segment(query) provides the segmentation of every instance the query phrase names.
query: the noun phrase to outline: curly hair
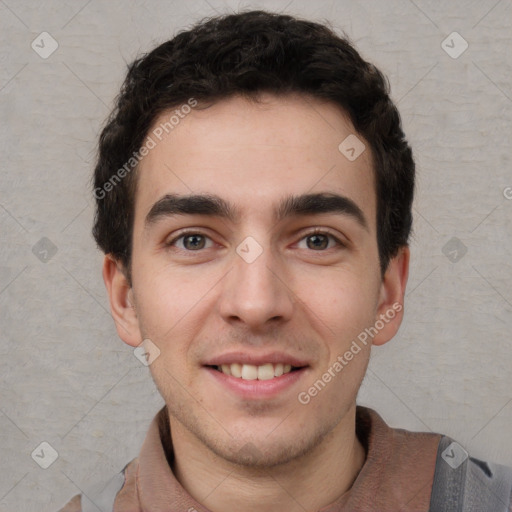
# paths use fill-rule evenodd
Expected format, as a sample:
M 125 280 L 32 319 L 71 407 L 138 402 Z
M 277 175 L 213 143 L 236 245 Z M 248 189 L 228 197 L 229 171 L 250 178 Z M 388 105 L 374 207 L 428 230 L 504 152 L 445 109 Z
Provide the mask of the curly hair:
M 94 193 L 96 200 L 96 211 L 93 234 L 100 248 L 120 261 L 130 277 L 131 250 L 138 160 L 133 157 L 140 149 L 155 119 L 168 110 L 187 103 L 192 98 L 206 102 L 216 102 L 238 94 L 256 102 L 259 93 L 265 92 L 277 95 L 300 93 L 331 102 L 340 107 L 348 114 L 356 131 L 367 140 L 371 148 L 377 204 L 377 238 L 381 272 L 383 276 L 391 258 L 397 254 L 400 247 L 408 244 L 412 223 L 415 166 L 411 149 L 404 136 L 398 111 L 390 98 L 388 81 L 376 67 L 362 58 L 346 37 L 339 36 L 328 26 L 290 16 L 258 10 L 209 18 L 202 21 L 134 61 L 130 66 L 114 108 L 99 138 L 99 150 L 94 175 Z

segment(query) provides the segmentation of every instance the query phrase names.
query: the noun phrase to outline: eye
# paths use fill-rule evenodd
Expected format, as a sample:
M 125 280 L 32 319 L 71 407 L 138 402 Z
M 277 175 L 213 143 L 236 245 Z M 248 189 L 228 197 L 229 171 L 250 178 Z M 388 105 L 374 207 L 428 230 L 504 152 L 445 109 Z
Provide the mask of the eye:
M 196 251 L 208 248 L 213 246 L 213 242 L 210 238 L 203 234 L 195 232 L 182 232 L 180 235 L 169 241 L 166 245 L 171 246 L 177 247 L 179 249 L 187 251 Z
M 345 245 L 334 236 L 327 232 L 317 230 L 307 235 L 301 239 L 298 245 L 299 248 L 305 248 L 313 250 L 317 251 L 321 251 L 335 247 L 342 247 Z M 305 240 L 305 247 L 303 243 Z

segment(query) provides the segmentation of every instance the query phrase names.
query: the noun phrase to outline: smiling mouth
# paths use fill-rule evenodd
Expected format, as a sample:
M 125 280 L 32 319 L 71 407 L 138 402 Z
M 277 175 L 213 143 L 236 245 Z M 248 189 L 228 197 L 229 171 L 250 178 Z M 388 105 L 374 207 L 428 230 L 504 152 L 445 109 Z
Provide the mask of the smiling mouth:
M 235 363 L 231 364 L 225 364 L 217 366 L 211 365 L 208 367 L 218 371 L 226 375 L 245 380 L 270 380 L 294 371 L 300 370 L 303 367 L 295 367 L 289 364 L 279 363 L 275 364 L 271 363 L 267 363 L 262 365 L 257 365 Z

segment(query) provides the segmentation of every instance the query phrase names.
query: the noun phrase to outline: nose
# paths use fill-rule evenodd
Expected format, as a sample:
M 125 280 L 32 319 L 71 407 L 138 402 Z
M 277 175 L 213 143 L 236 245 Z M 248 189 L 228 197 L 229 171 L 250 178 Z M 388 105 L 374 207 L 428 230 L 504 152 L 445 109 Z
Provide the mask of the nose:
M 283 261 L 273 253 L 267 244 L 256 259 L 247 258 L 242 251 L 234 253 L 233 266 L 226 276 L 222 283 L 221 295 L 218 302 L 219 311 L 224 320 L 231 324 L 236 323 L 243 324 L 252 330 L 258 330 L 287 321 L 291 318 L 293 310 L 293 293 L 287 280 Z M 251 251 L 256 250 L 252 246 Z

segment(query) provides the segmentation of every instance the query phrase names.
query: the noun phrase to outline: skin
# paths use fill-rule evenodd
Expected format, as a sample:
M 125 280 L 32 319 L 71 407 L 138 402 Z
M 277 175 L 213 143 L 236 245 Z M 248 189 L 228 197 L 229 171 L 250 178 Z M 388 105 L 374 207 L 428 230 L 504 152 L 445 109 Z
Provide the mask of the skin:
M 348 135 L 356 133 L 348 117 L 336 105 L 299 95 L 279 97 L 264 94 L 260 105 L 236 96 L 202 110 L 194 109 L 140 163 L 136 196 L 131 287 L 120 264 L 107 254 L 103 274 L 119 336 L 133 348 L 149 337 L 161 353 L 148 368 L 168 407 L 175 460 L 173 471 L 188 493 L 214 512 L 246 511 L 319 510 L 349 490 L 364 462 L 365 452 L 355 434 L 355 398 L 366 371 L 371 349 L 369 342 L 306 406 L 299 403 L 296 396 L 317 381 L 365 328 L 371 326 L 396 303 L 403 304 L 409 261 L 409 248 L 403 247 L 391 261 L 383 278 L 380 273 L 376 229 L 376 196 L 369 144 L 360 136 L 367 149 L 352 163 L 337 148 Z M 202 365 L 207 358 L 235 350 L 259 353 L 277 350 L 308 360 L 308 367 L 297 382 L 273 398 L 262 400 L 244 400 L 218 383 Z M 317 192 L 334 193 L 348 197 L 359 206 L 367 221 L 366 230 L 352 216 L 335 213 L 295 215 L 276 222 L 272 212 L 285 196 Z M 235 220 L 203 215 L 172 215 L 146 225 L 145 216 L 163 195 L 216 194 L 240 210 Z M 237 254 L 236 247 L 249 235 L 264 249 L 256 260 L 249 264 Z M 402 321 L 403 309 L 372 339 L 373 345 L 382 345 L 395 335 Z M 183 238 L 173 241 L 184 227 L 204 236 L 204 248 L 190 249 Z M 311 244 L 312 230 L 327 231 L 345 245 L 340 245 L 329 236 L 319 237 L 321 248 Z

